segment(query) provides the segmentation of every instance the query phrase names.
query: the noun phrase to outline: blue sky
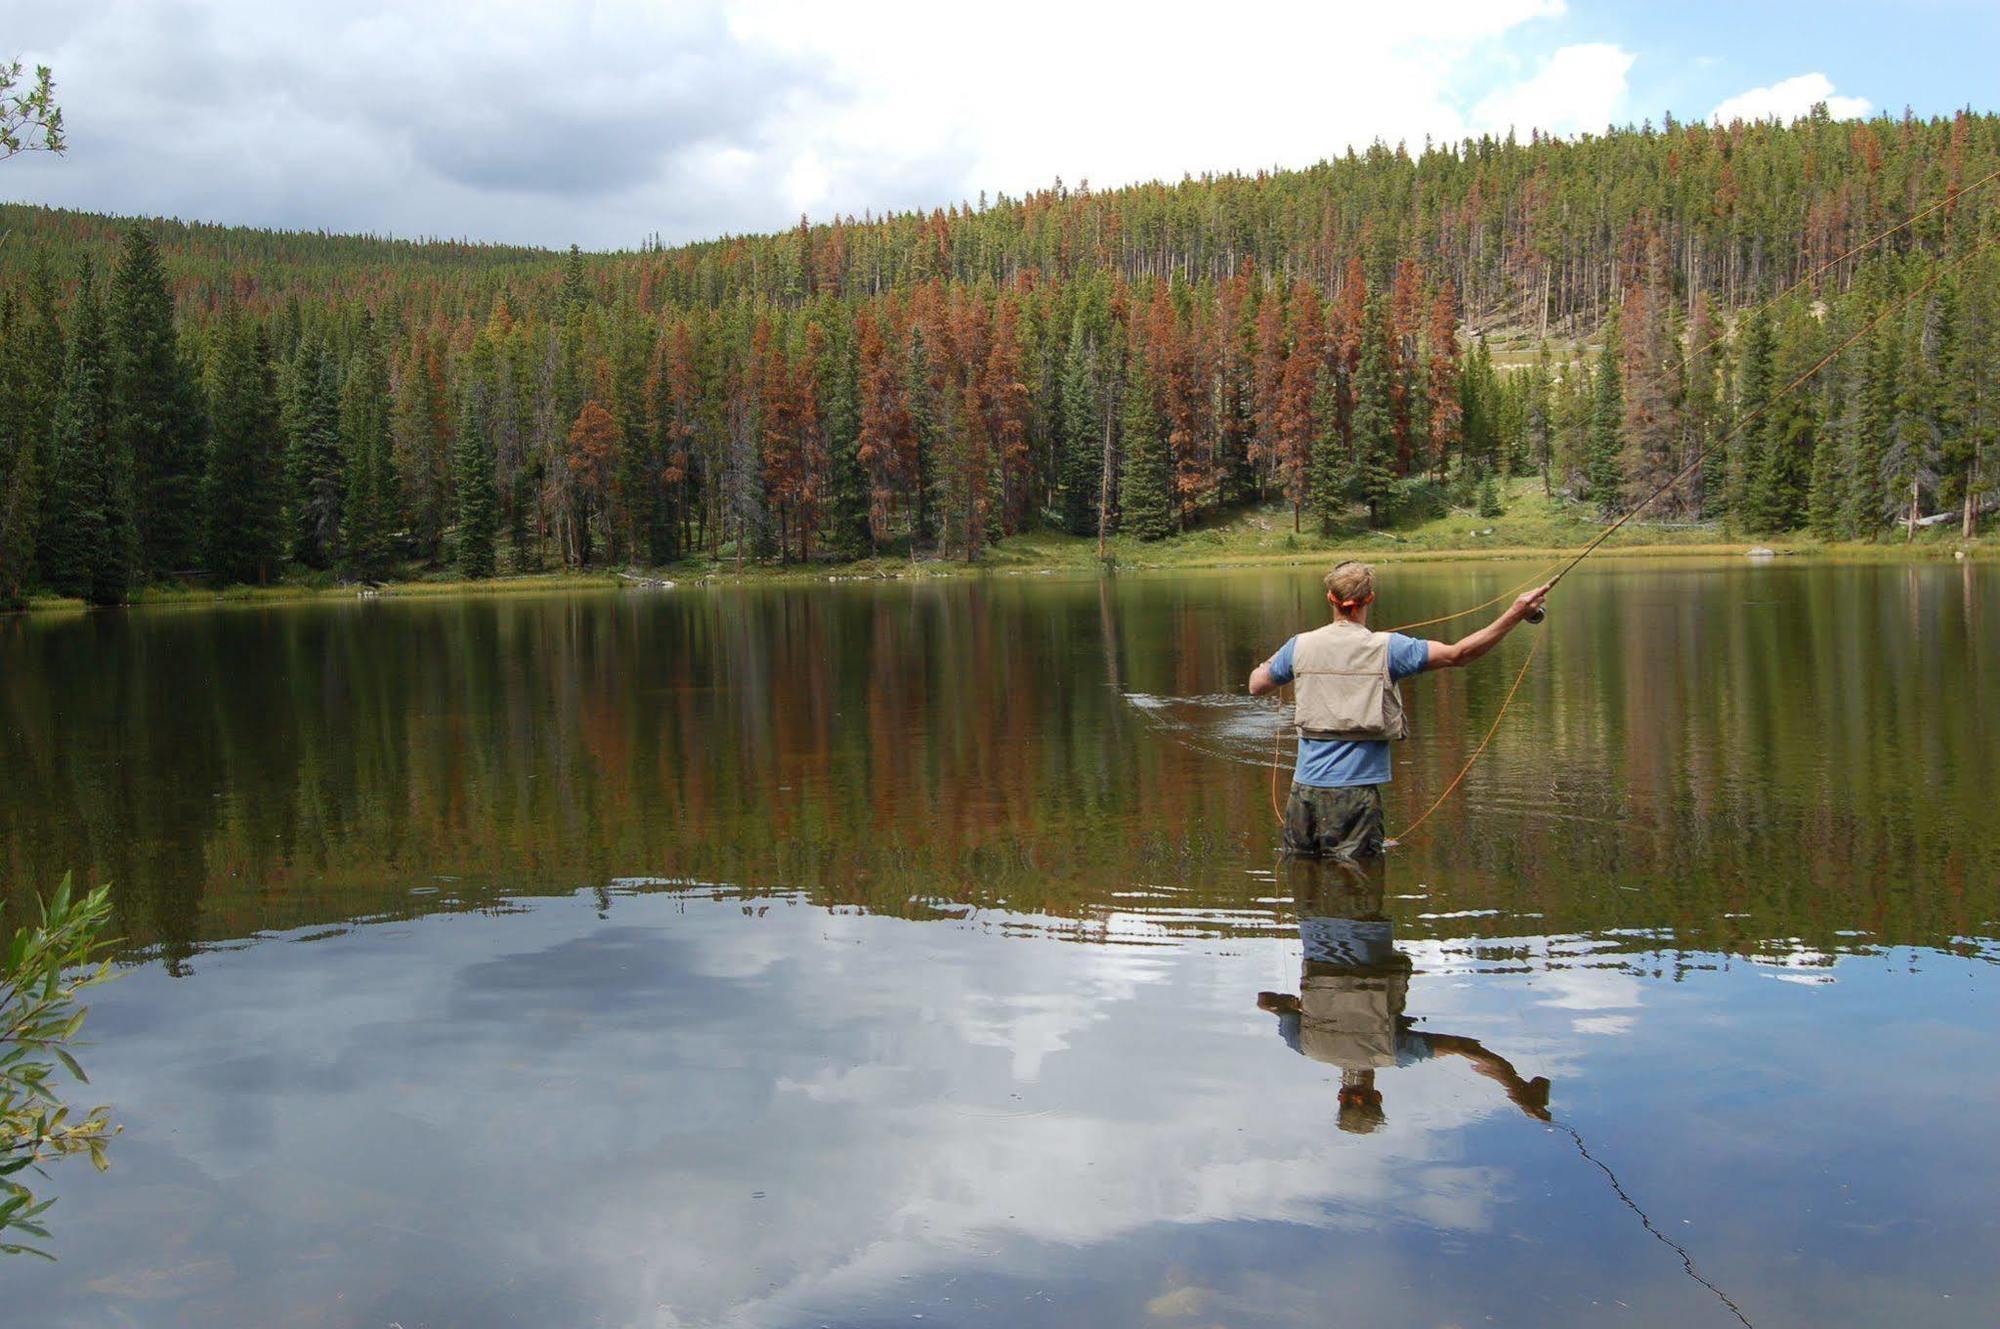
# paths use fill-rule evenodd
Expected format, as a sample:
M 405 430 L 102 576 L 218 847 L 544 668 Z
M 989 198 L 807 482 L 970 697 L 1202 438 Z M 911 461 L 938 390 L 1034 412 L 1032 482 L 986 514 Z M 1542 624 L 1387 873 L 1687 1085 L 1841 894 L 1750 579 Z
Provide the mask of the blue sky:
M 611 247 L 785 228 L 799 218 L 918 208 L 1085 179 L 1100 186 L 1207 171 L 1301 166 L 1373 140 L 1448 141 L 1483 131 L 1583 132 L 1660 115 L 1797 115 L 1819 97 L 1836 110 L 1939 113 L 2000 103 L 2000 3 L 1936 0 L 1911 4 L 1608 4 L 1587 0 L 1234 0 L 1155 0 L 1141 8 L 1079 0 L 1012 0 L 1008 7 L 937 4 L 930 0 L 493 0 L 74 0 L 9 17 L 7 54 L 54 66 L 71 133 L 66 159 L 17 158 L 0 177 L 0 197 L 100 210 L 284 227 Z
M 1742 91 L 1812 72 L 1824 74 L 1840 94 L 1865 98 L 1873 108 L 1899 114 L 1905 105 L 1922 114 L 1947 114 L 1963 105 L 1992 110 L 2000 100 L 2000 5 L 1990 0 L 1911 0 L 1896 4 L 1833 0 L 1810 4 L 1694 0 L 1665 4 L 1609 4 L 1573 0 L 1565 16 L 1545 20 L 1558 42 L 1611 41 L 1635 53 L 1629 100 L 1635 118 L 1671 108 L 1680 118 L 1694 118 Z

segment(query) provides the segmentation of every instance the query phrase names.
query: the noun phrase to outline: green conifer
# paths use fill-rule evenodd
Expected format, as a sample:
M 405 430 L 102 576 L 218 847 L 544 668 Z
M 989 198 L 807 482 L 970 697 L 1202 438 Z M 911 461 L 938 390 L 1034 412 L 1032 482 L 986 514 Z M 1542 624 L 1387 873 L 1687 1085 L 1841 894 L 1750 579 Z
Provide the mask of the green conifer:
M 1175 531 L 1175 515 L 1171 492 L 1173 459 L 1156 409 L 1152 379 L 1141 354 L 1134 354 L 1128 363 L 1122 413 L 1123 463 L 1120 516 L 1121 529 L 1148 541 L 1161 539 Z
M 496 570 L 496 538 L 498 526 L 498 496 L 495 483 L 494 453 L 490 434 L 475 394 L 469 392 L 458 431 L 455 458 L 455 479 L 458 507 L 457 567 L 466 578 L 481 579 L 493 576 Z
M 110 352 L 103 306 L 96 292 L 92 269 L 84 261 L 61 389 L 56 402 L 52 432 L 49 497 L 39 549 L 45 582 L 55 590 L 101 605 L 122 603 L 127 596 L 135 550 L 131 513 L 129 462 L 119 451 L 111 393 Z
M 179 354 L 173 323 L 173 306 L 154 240 L 136 223 L 127 230 L 122 257 L 112 282 L 109 307 L 113 395 L 118 446 L 131 461 L 134 516 L 141 574 L 154 577 L 191 570 L 197 562 L 201 539 L 201 492 L 204 416 L 192 373 Z
M 218 583 L 267 583 L 276 572 L 281 554 L 282 530 L 278 497 L 283 438 L 269 347 L 262 327 L 239 315 L 224 332 L 218 348 L 210 410 L 211 432 L 205 483 L 205 566 Z
M 1772 392 L 1775 339 L 1769 317 L 1759 308 L 1746 316 L 1740 331 L 1742 342 L 1738 372 L 1738 387 L 1733 414 L 1739 430 L 1726 443 L 1726 455 L 1720 459 L 1723 471 L 1722 515 L 1732 523 L 1755 525 L 1751 496 L 1752 486 L 1764 462 L 1766 432 L 1770 424 L 1768 408 Z
M 830 329 L 816 384 L 820 420 L 825 432 L 831 468 L 831 488 L 824 539 L 831 553 L 849 559 L 862 557 L 870 548 L 868 479 L 858 457 L 860 410 L 857 348 L 847 319 L 829 316 L 825 325 Z
M 309 568 L 323 570 L 332 567 L 339 557 L 341 512 L 345 487 L 339 428 L 339 376 L 333 359 L 320 339 L 312 337 L 300 343 L 291 368 L 292 392 L 285 411 L 285 490 L 289 497 L 288 535 L 292 557 Z
M 27 301 L 10 301 L 0 359 L 7 371 L 0 375 L 0 610 L 22 607 L 36 578 L 36 544 L 44 498 L 44 476 L 51 450 L 55 406 L 63 380 L 63 338 L 56 310 L 54 280 L 45 260 L 38 255 Z
M 1063 527 L 1070 533 L 1081 537 L 1097 533 L 1104 459 L 1102 392 L 1097 373 L 1097 350 L 1087 330 L 1084 314 L 1080 310 L 1073 322 L 1061 369 L 1060 424 L 1061 430 L 1060 477 Z
M 342 510 L 342 532 L 345 560 L 351 574 L 366 581 L 386 578 L 392 562 L 397 509 L 390 431 L 390 394 L 386 362 L 371 317 L 364 315 L 355 353 L 340 389 L 339 424 L 345 483 Z
M 1318 375 L 1313 400 L 1313 419 L 1318 423 L 1309 463 L 1308 506 L 1316 518 L 1322 534 L 1331 535 L 1345 520 L 1354 480 L 1352 460 L 1341 433 L 1337 380 L 1332 370 L 1323 368 Z
M 1592 375 L 1593 394 L 1588 427 L 1586 477 L 1589 497 L 1606 517 L 1616 515 L 1622 506 L 1623 475 L 1621 433 L 1623 397 L 1615 319 L 1609 328 Z
M 1361 355 L 1356 375 L 1352 427 L 1354 462 L 1353 490 L 1355 498 L 1368 506 L 1371 525 L 1380 526 L 1390 518 L 1397 492 L 1396 445 L 1391 405 L 1392 375 L 1385 308 L 1380 296 L 1371 300 L 1364 321 Z

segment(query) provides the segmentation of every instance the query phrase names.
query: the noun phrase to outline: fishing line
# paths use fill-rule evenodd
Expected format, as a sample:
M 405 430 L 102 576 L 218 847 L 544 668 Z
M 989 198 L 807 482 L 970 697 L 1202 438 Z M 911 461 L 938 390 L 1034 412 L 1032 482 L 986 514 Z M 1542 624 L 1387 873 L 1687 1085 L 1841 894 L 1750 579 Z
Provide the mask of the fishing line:
M 1613 1170 L 1588 1150 L 1580 1133 L 1566 1122 L 1551 1119 L 1550 1124 L 1570 1136 L 1581 1156 L 1602 1172 L 1620 1201 L 1639 1218 L 1646 1231 L 1675 1252 L 1689 1276 L 1713 1293 L 1746 1329 L 1754 1329 L 1744 1312 L 1724 1291 L 1699 1272 L 1686 1248 L 1659 1229 L 1625 1189 Z

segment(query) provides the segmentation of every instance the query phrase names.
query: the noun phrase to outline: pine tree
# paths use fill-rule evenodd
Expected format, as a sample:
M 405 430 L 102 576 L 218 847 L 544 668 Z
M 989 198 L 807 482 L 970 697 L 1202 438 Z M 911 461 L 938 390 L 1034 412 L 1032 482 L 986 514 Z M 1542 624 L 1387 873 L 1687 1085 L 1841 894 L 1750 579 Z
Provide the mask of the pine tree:
M 1773 379 L 1774 334 L 1769 318 L 1760 308 L 1747 315 L 1739 332 L 1742 348 L 1734 413 L 1738 432 L 1728 441 L 1726 454 L 1721 460 L 1724 470 L 1724 489 L 1721 512 L 1731 523 L 1754 524 L 1758 517 L 1752 510 L 1751 489 L 1764 462 Z
M 393 556 L 393 542 L 397 507 L 389 423 L 390 399 L 386 362 L 372 317 L 364 315 L 358 337 L 358 346 L 340 388 L 339 422 L 345 477 L 341 524 L 345 558 L 350 574 L 364 580 L 378 580 L 388 575 Z
M 859 366 L 854 341 L 845 319 L 830 317 L 826 352 L 820 357 L 817 387 L 819 417 L 823 427 L 831 470 L 826 539 L 830 552 L 841 558 L 860 558 L 870 547 L 868 480 L 859 456 L 860 410 Z
M 1811 394 L 1804 387 L 1772 396 L 1762 417 L 1746 431 L 1757 439 L 1757 447 L 1746 459 L 1747 474 L 1743 520 L 1749 529 L 1772 534 L 1793 528 L 1805 514 L 1811 460 L 1816 449 L 1817 415 Z M 1815 352 L 1817 322 L 1803 309 L 1794 309 L 1786 319 L 1782 336 L 1774 338 L 1772 392 L 1799 379 L 1817 359 Z
M 1547 342 L 1543 340 L 1538 349 L 1536 364 L 1528 371 L 1525 388 L 1526 395 L 1523 431 L 1528 463 L 1541 471 L 1544 495 L 1552 495 L 1552 466 L 1555 429 L 1554 385 L 1551 353 Z
M 858 389 L 860 398 L 860 422 L 856 445 L 857 460 L 868 479 L 870 542 L 876 552 L 889 540 L 897 495 L 909 483 L 905 460 L 909 453 L 907 439 L 912 428 L 903 383 L 886 330 L 866 306 L 856 319 Z
M 1319 296 L 1302 282 L 1292 293 L 1291 346 L 1280 377 L 1272 426 L 1275 468 L 1294 513 L 1294 530 L 1300 529 L 1300 517 L 1309 494 L 1313 446 L 1318 431 L 1314 408 L 1315 395 L 1325 357 L 1324 326 Z
M 983 427 L 999 482 L 998 525 L 1001 535 L 1011 535 L 1025 528 L 1033 506 L 1034 478 L 1029 433 L 1030 400 L 1021 341 L 1019 304 L 1011 294 L 1003 294 L 994 306 L 989 352 L 981 374 L 979 398 Z
M 1627 490 L 1619 506 L 1642 501 L 1677 472 L 1683 425 L 1678 411 L 1679 373 L 1673 358 L 1677 347 L 1670 304 L 1671 297 L 1660 238 L 1656 233 L 1650 238 L 1645 278 L 1627 288 L 1618 324 L 1620 351 L 1618 378 L 1622 410 L 1619 433 L 1621 488 Z
M 1804 524 L 1814 537 L 1824 541 L 1847 537 L 1843 522 L 1846 479 L 1847 436 L 1853 421 L 1847 398 L 1852 375 L 1843 371 L 1843 362 L 1857 358 L 1855 352 L 1847 351 L 1820 377 L 1824 387 L 1824 403 L 1814 438 L 1806 479 Z
M 1363 324 L 1352 421 L 1355 497 L 1368 506 L 1371 525 L 1381 526 L 1388 518 L 1395 499 L 1397 482 L 1395 467 L 1396 442 L 1392 409 L 1393 384 L 1385 314 L 1380 299 L 1370 302 Z
M 469 392 L 457 436 L 455 463 L 455 486 L 457 497 L 457 566 L 461 575 L 475 580 L 495 575 L 499 500 L 495 482 L 494 451 L 484 414 L 476 394 Z M 596 407 L 607 428 L 613 427 L 608 413 Z
M 1683 363 L 1682 432 L 1679 455 L 1675 458 L 1677 471 L 1691 465 L 1715 440 L 1718 411 L 1714 320 L 1707 294 L 1698 294 L 1692 303 L 1686 330 L 1687 347 Z M 1708 515 L 1710 504 L 1707 490 L 1709 463 L 1705 463 L 1679 488 L 1685 497 L 1685 508 L 1693 514 Z
M 1504 509 L 1495 475 L 1489 471 L 1482 476 L 1477 492 L 1477 514 L 1483 518 L 1495 518 L 1504 515 Z
M 43 580 L 54 589 L 101 606 L 122 603 L 127 595 L 136 550 L 131 513 L 129 461 L 119 451 L 111 389 L 111 358 L 103 306 L 96 293 L 93 274 L 87 260 L 82 269 L 61 390 L 56 401 L 52 433 L 49 497 L 40 544 Z
M 618 339 L 612 366 L 611 397 L 621 433 L 615 464 L 612 499 L 607 522 L 614 540 L 613 559 L 634 562 L 650 559 L 658 543 L 654 534 L 662 509 L 660 476 L 664 462 L 647 427 L 645 397 L 646 342 L 639 328 L 626 328 Z
M 44 473 L 50 461 L 55 406 L 63 381 L 63 339 L 55 305 L 54 281 L 45 261 L 38 254 L 27 301 L 9 302 L 0 360 L 8 369 L 0 378 L 0 611 L 25 605 L 30 585 L 36 578 L 36 545 L 44 493 Z
M 1898 393 L 1898 343 L 1893 327 L 1880 328 L 1867 341 L 1860 385 L 1856 391 L 1855 432 L 1848 451 L 1847 485 L 1844 497 L 1843 522 L 1844 528 L 1856 537 L 1875 538 L 1892 503 L 1885 484 L 1885 462 Z
M 281 553 L 282 535 L 277 490 L 283 437 L 268 343 L 263 328 L 239 314 L 223 334 L 218 348 L 210 404 L 212 426 L 204 488 L 205 526 L 204 561 L 211 577 L 219 583 L 267 583 L 275 573 Z
M 1124 469 L 1121 484 L 1121 529 L 1148 541 L 1159 540 L 1175 531 L 1175 508 L 1172 495 L 1172 456 L 1158 416 L 1152 376 L 1142 351 L 1133 353 L 1128 362 L 1122 418 Z
M 1454 447 L 1477 470 L 1486 473 L 1512 467 L 1516 461 L 1504 453 L 1502 445 L 1504 397 L 1485 337 L 1475 338 L 1454 385 L 1436 384 L 1431 425 L 1434 446 L 1447 462 Z
M 1947 368 L 1953 356 L 1950 290 L 1941 286 L 1911 306 L 1904 330 L 1904 343 L 1898 358 L 1899 369 L 1894 419 L 1884 463 L 1890 498 L 1907 523 L 1907 535 L 1914 536 L 1914 522 L 1922 509 L 1924 491 L 1936 492 L 1939 476 L 1939 461 L 1949 422 Z
M 1834 540 L 1842 535 L 1842 515 L 1843 477 L 1840 470 L 1840 448 L 1837 433 L 1829 428 L 1819 431 L 1813 450 L 1808 495 L 1808 525 L 1813 535 L 1822 540 Z
M 1985 481 L 1986 460 L 1992 455 L 1996 437 L 1996 380 L 2000 378 L 2000 307 L 1996 307 L 1994 276 L 1999 267 L 1989 257 L 1985 263 L 1967 268 L 1959 278 L 1949 361 L 1945 371 L 1947 432 L 1940 456 L 1940 499 L 1959 508 L 1961 536 L 1969 539 L 1975 534 Z
M 1619 366 L 1620 345 L 1619 330 L 1615 325 L 1609 328 L 1592 376 L 1593 394 L 1588 428 L 1586 476 L 1589 496 L 1607 518 L 1620 509 L 1623 478 L 1621 459 L 1620 429 L 1623 415 L 1623 394 Z
M 112 283 L 109 313 L 112 350 L 112 390 L 119 449 L 132 460 L 134 518 L 139 550 L 139 571 L 145 576 L 162 576 L 194 568 L 201 540 L 202 414 L 192 375 L 178 353 L 173 322 L 173 306 L 153 239 L 135 224 L 127 230 L 123 254 Z
M 591 303 L 591 287 L 579 246 L 572 244 L 565 261 L 562 277 L 560 300 L 562 316 L 568 317 L 581 313 Z
M 958 405 L 951 414 L 942 441 L 942 474 L 940 516 L 941 537 L 946 552 L 956 549 L 968 563 L 976 560 L 983 548 L 991 501 L 991 440 L 987 437 L 978 388 L 968 382 L 958 394 Z
M 1313 444 L 1309 481 L 1309 503 L 1322 535 L 1331 535 L 1344 520 L 1354 479 L 1351 461 L 1341 429 L 1337 379 L 1333 368 L 1322 368 L 1314 399 L 1313 414 L 1320 430 Z
M 452 466 L 450 401 L 440 348 L 428 337 L 412 345 L 396 384 L 392 420 L 393 445 L 400 492 L 406 496 L 413 553 L 434 567 L 442 560 L 444 533 L 453 516 L 451 488 Z M 468 377 L 499 378 L 490 328 L 476 337 L 463 372 Z
M 340 384 L 335 363 L 322 342 L 315 338 L 300 342 L 291 369 L 291 393 L 285 409 L 284 488 L 289 497 L 287 532 L 292 558 L 315 571 L 333 567 L 339 556 L 345 478 L 339 427 Z
M 1061 460 L 1062 511 L 1064 528 L 1073 535 L 1086 536 L 1096 533 L 1102 480 L 1104 416 L 1103 393 L 1097 370 L 1097 348 L 1087 334 L 1084 314 L 1080 311 L 1073 321 L 1062 370 L 1061 420 L 1062 447 Z
M 1482 376 L 1478 357 L 1485 345 L 1482 338 L 1476 342 L 1473 356 L 1462 358 L 1457 339 L 1457 303 L 1455 285 L 1446 279 L 1432 299 L 1426 333 L 1425 368 L 1429 406 L 1425 444 L 1429 469 L 1442 480 L 1455 454 L 1461 454 L 1477 466 L 1490 467 L 1497 464 L 1496 449 L 1497 442 L 1486 407 L 1485 395 L 1492 389 L 1490 359 Z
M 920 318 L 911 328 L 909 355 L 903 384 L 908 406 L 910 456 L 903 467 L 913 494 L 912 547 L 929 546 L 935 539 L 939 509 L 937 453 L 949 421 L 936 358 L 946 354 L 942 336 L 929 336 Z

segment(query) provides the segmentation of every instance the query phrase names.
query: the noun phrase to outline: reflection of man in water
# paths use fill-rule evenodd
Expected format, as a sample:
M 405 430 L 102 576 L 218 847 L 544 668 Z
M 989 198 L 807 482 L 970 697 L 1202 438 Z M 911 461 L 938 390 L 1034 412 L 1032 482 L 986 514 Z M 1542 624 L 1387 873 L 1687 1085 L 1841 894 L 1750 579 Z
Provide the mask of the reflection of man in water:
M 1359 859 L 1379 855 L 1383 846 L 1383 786 L 1391 780 L 1390 742 L 1407 736 L 1399 682 L 1421 672 L 1463 666 L 1486 654 L 1521 622 L 1537 614 L 1550 586 L 1544 585 L 1521 595 L 1489 625 L 1451 644 L 1369 629 L 1367 617 L 1375 596 L 1373 567 L 1349 560 L 1334 567 L 1323 580 L 1334 618 L 1326 626 L 1294 636 L 1249 676 L 1248 693 L 1260 697 L 1296 681 L 1295 720 L 1299 736 L 1294 782 L 1284 817 L 1283 843 L 1290 853 Z
M 1448 1054 L 1464 1056 L 1478 1073 L 1500 1084 L 1507 1097 L 1529 1115 L 1547 1121 L 1550 1083 L 1544 1076 L 1524 1082 L 1511 1064 L 1473 1039 L 1418 1030 L 1404 1012 L 1412 966 L 1410 958 L 1394 948 L 1392 923 L 1384 913 L 1382 872 L 1336 862 L 1320 863 L 1293 861 L 1286 866 L 1292 875 L 1304 953 L 1299 995 L 1260 992 L 1258 1006 L 1278 1016 L 1280 1034 L 1296 1052 L 1341 1068 L 1338 1121 L 1341 1130 L 1369 1134 L 1386 1120 L 1375 1071 Z

